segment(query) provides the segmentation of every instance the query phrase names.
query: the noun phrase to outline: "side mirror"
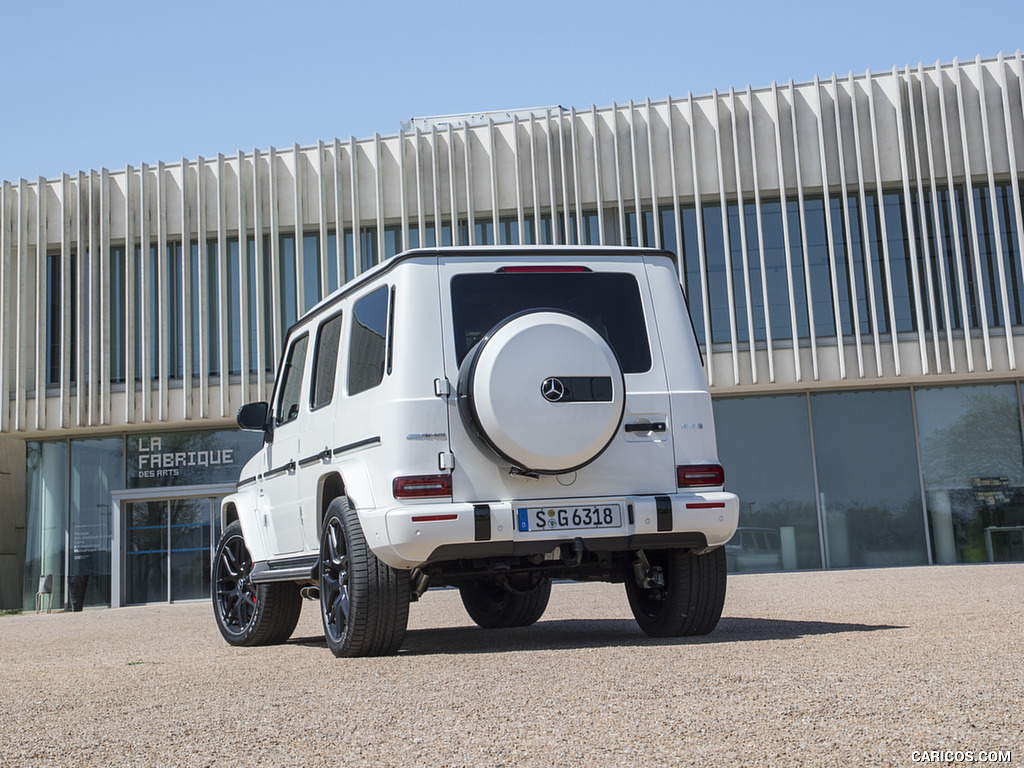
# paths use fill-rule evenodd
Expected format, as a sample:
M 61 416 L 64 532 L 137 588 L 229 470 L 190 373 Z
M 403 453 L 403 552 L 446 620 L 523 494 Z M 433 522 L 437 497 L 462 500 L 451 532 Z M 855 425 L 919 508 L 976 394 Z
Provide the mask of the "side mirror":
M 239 409 L 236 419 L 238 425 L 242 430 L 251 431 L 263 432 L 269 435 L 268 423 L 269 409 L 268 403 L 264 402 L 257 402 L 244 405 Z

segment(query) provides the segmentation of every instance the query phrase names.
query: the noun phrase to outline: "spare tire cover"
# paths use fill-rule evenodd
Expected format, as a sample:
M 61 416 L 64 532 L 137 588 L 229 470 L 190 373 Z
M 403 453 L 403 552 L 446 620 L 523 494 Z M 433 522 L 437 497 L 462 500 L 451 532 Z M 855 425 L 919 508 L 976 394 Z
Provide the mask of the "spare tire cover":
M 460 410 L 469 427 L 500 457 L 518 467 L 542 474 L 557 474 L 577 470 L 597 458 L 610 444 L 622 421 L 625 402 L 624 376 L 614 351 L 595 329 L 576 316 L 553 310 L 532 310 L 508 317 L 496 326 L 468 353 L 460 372 L 458 389 Z

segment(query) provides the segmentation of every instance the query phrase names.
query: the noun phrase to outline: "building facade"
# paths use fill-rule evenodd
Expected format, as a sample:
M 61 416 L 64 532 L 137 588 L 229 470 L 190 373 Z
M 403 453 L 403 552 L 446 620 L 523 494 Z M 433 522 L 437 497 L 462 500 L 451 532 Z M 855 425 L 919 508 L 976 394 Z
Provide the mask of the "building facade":
M 729 488 L 742 497 L 741 527 L 727 551 L 734 571 L 1024 560 L 1024 451 L 1021 432 L 1024 349 L 1024 111 L 1024 63 L 1018 54 L 706 95 L 584 109 L 555 108 L 412 120 L 394 135 L 89 172 L 3 184 L 0 193 L 0 424 L 6 455 L 26 456 L 23 508 L 16 492 L 3 521 L 20 537 L 0 558 L 6 583 L 17 564 L 16 601 L 31 609 L 42 576 L 54 574 L 55 602 L 85 582 L 86 604 L 113 605 L 192 598 L 208 592 L 209 557 L 217 534 L 215 508 L 259 443 L 233 429 L 233 415 L 244 402 L 267 399 L 286 328 L 303 312 L 347 280 L 399 251 L 417 246 L 548 243 L 642 245 L 675 251 L 714 399 L 719 445 Z

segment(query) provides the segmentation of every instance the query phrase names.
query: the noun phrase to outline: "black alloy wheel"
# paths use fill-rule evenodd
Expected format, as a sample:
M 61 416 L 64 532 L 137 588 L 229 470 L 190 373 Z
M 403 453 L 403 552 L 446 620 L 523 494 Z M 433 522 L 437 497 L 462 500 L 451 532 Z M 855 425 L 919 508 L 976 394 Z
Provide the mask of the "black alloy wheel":
M 245 542 L 239 522 L 234 520 L 224 531 L 214 556 L 213 577 L 213 604 L 219 631 L 229 644 L 239 646 L 252 646 L 276 644 L 286 641 L 296 626 L 301 609 L 301 598 L 297 584 L 286 582 L 257 584 L 252 581 L 253 561 Z
M 395 654 L 403 642 L 408 621 L 409 601 L 409 573 L 392 568 L 378 559 L 367 543 L 357 513 L 349 504 L 347 499 L 342 497 L 331 502 L 322 527 L 320 550 L 320 588 L 321 616 L 328 648 L 338 657 L 379 656 Z
M 349 559 L 341 519 L 337 516 L 331 514 L 325 522 L 321 537 L 321 551 L 320 555 L 321 571 L 320 593 L 322 618 L 328 643 L 332 650 L 342 644 L 348 624 L 350 609 Z

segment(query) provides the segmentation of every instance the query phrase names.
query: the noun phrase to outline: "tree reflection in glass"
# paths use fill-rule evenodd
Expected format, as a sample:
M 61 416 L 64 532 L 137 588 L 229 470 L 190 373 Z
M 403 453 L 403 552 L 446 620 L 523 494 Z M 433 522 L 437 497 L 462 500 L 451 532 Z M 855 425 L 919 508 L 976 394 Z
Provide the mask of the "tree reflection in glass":
M 1017 391 L 1013 384 L 991 386 L 968 386 L 919 389 L 916 394 L 923 471 L 935 561 L 940 563 L 1024 560 L 1024 463 Z

